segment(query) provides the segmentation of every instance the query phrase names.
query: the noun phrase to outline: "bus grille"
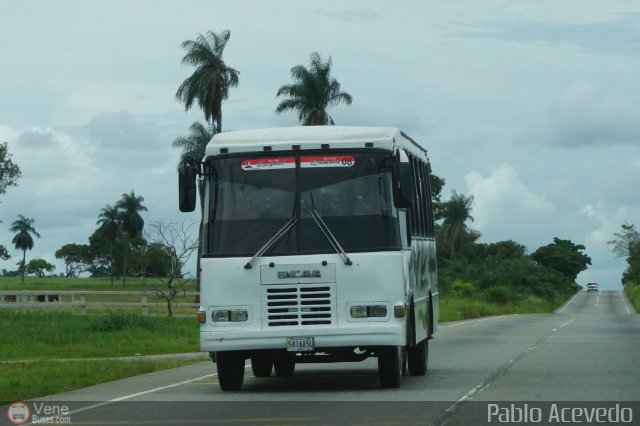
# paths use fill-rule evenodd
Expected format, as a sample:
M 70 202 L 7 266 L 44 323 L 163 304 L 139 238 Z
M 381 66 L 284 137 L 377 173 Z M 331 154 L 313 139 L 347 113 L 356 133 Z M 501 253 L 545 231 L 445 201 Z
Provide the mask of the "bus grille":
M 335 284 L 295 284 L 293 285 L 282 285 L 265 287 L 266 301 L 267 323 L 268 327 L 285 326 L 305 326 L 336 325 L 335 304 Z

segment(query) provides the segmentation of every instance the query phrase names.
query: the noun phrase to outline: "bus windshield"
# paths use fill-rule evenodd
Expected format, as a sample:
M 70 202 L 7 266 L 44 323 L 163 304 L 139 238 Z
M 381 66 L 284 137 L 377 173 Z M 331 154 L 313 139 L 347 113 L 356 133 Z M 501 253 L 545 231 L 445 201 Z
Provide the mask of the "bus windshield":
M 272 153 L 268 155 L 248 154 L 209 159 L 207 163 L 209 184 L 209 213 L 205 231 L 204 256 L 254 256 L 292 217 L 297 219 L 295 225 L 270 248 L 267 255 L 287 255 L 321 253 L 335 253 L 334 249 L 312 216 L 312 210 L 317 213 L 346 252 L 400 250 L 400 240 L 397 213 L 392 202 L 391 157 L 388 151 L 355 150 L 347 152 L 314 152 Z

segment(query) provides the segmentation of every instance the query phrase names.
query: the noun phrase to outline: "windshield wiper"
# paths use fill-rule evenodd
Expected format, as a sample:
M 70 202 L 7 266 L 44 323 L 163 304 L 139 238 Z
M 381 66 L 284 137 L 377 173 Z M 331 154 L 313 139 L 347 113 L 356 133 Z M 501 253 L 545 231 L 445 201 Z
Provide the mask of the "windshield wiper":
M 294 226 L 297 221 L 295 216 L 290 218 L 290 219 L 281 229 L 277 231 L 275 235 L 268 240 L 258 251 L 244 267 L 244 269 L 251 269 L 253 262 L 259 258 L 267 251 L 279 241 L 283 236 L 287 234 L 290 229 Z
M 340 256 L 344 262 L 344 264 L 349 266 L 353 264 L 344 250 L 340 245 L 338 241 L 334 235 L 333 235 L 328 227 L 316 210 L 312 208 L 309 212 L 314 220 L 330 243 L 334 249 Z

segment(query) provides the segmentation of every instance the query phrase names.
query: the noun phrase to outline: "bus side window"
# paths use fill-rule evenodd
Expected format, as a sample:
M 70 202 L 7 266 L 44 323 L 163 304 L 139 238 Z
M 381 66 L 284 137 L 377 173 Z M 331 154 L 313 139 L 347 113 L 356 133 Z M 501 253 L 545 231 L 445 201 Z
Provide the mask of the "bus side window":
M 426 173 L 428 185 L 428 205 L 430 220 L 429 218 L 430 234 L 430 238 L 435 238 L 435 221 L 433 205 L 433 194 L 431 184 L 431 179 L 430 166 L 428 162 L 426 165 Z
M 413 156 L 412 155 L 411 159 L 415 185 L 414 198 L 413 204 L 415 207 L 415 213 L 416 225 L 414 231 L 414 235 L 418 237 L 424 237 L 425 233 L 424 206 L 422 193 L 424 184 L 422 180 L 421 171 L 420 173 L 421 165 L 419 159 Z
M 421 163 L 420 166 L 422 176 L 423 184 L 423 190 L 422 197 L 424 210 L 425 230 L 425 237 L 433 237 L 434 230 L 433 229 L 433 215 L 431 203 L 431 194 L 428 167 L 426 163 Z

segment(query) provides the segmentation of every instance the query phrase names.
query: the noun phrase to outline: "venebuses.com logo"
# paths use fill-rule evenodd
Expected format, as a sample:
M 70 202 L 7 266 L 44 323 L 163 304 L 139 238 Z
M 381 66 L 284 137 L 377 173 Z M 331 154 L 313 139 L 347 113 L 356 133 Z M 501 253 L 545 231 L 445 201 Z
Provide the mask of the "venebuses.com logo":
M 30 410 L 28 405 L 22 402 L 15 402 L 8 406 L 7 412 L 7 416 L 10 422 L 17 425 L 25 424 L 29 421 L 30 415 Z
M 14 402 L 7 407 L 7 417 L 11 424 L 15 425 L 32 424 L 71 424 L 70 413 L 70 408 L 66 405 L 52 404 L 41 402 L 33 402 L 31 406 L 23 402 Z

